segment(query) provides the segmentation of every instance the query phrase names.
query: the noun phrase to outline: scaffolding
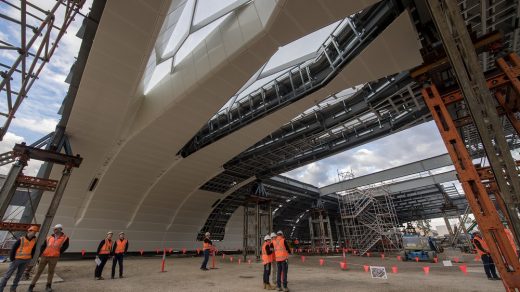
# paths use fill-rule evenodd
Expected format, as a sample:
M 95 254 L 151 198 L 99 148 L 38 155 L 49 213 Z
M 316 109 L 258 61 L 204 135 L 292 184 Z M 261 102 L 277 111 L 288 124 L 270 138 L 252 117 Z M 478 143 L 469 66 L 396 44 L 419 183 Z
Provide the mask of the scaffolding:
M 254 195 L 247 197 L 244 203 L 243 232 L 243 255 L 244 261 L 247 261 L 247 257 L 250 253 L 254 254 L 256 261 L 260 261 L 262 242 L 263 244 L 263 237 L 268 234 L 273 230 L 272 222 L 272 212 L 271 199 L 267 198 L 267 194 L 264 185 L 260 182 L 258 182 L 253 185 L 252 192 Z
M 314 207 L 310 210 L 309 221 L 309 226 L 311 242 L 311 247 L 314 249 L 326 250 L 334 248 L 334 244 L 332 234 L 330 219 L 322 201 L 318 200 Z
M 338 197 L 341 219 L 347 248 L 355 250 L 357 254 L 362 255 L 372 250 L 378 250 L 383 252 L 400 250 L 401 246 L 401 241 L 398 229 L 399 224 L 392 197 L 384 187 L 360 189 L 359 188 L 347 191 L 344 195 Z

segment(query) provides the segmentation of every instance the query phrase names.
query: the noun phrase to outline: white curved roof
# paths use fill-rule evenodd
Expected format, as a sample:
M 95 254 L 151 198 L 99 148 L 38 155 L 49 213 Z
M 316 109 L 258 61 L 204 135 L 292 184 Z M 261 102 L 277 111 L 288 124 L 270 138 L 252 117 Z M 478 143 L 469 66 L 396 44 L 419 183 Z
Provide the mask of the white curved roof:
M 314 1 L 286 0 L 234 1 L 226 0 L 214 14 L 196 17 L 191 27 L 201 30 L 201 22 L 223 13 L 225 18 L 212 19 L 218 24 L 210 27 L 204 38 L 195 41 L 196 45 L 176 63 L 169 37 L 182 17 L 181 7 L 201 10 L 204 0 L 193 6 L 191 1 L 143 0 L 139 1 L 108 1 L 93 44 L 67 128 L 74 151 L 85 157 L 82 167 L 74 170 L 54 223 L 62 223 L 72 239 L 71 250 L 94 249 L 107 230 L 125 231 L 132 241 L 131 248 L 151 250 L 161 246 L 190 249 L 200 247 L 195 238 L 211 210 L 212 204 L 224 195 L 201 190 L 200 186 L 220 172 L 223 164 L 267 135 L 328 96 L 350 87 L 414 67 L 422 62 L 416 34 L 407 11 L 403 13 L 327 86 L 300 100 L 236 131 L 185 158 L 175 155 L 220 108 L 271 58 L 278 48 L 337 21 L 376 2 L 369 0 L 338 1 L 334 0 Z M 238 211 L 229 224 L 223 248 L 241 247 L 241 215 Z M 158 62 L 171 62 L 162 69 L 156 69 Z M 96 177 L 98 181 L 93 191 L 89 191 L 89 186 Z M 159 76 L 158 80 L 151 80 L 154 72 L 164 70 Z M 48 203 L 46 195 L 41 203 L 45 210 Z

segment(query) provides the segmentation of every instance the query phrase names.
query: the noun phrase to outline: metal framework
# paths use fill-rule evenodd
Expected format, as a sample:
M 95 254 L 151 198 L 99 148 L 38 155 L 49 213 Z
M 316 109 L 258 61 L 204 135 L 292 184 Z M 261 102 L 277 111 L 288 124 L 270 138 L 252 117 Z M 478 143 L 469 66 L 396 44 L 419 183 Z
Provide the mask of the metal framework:
M 363 255 L 373 249 L 377 249 L 381 251 L 397 251 L 402 247 L 398 233 L 399 222 L 398 222 L 396 210 L 393 203 L 393 199 L 387 191 L 381 187 L 379 188 L 355 189 L 338 196 L 342 225 L 346 239 L 347 248 L 356 250 L 359 255 Z
M 327 210 L 325 209 L 321 200 L 318 200 L 315 206 L 310 210 L 309 219 L 309 226 L 311 246 L 312 249 L 318 249 L 324 251 L 333 250 L 334 246 L 334 240 L 332 235 L 331 222 L 329 218 Z
M 26 0 L 20 0 L 19 5 L 7 0 L 1 0 L 7 7 L 14 8 L 20 12 L 20 18 L 16 19 L 0 11 L 0 18 L 20 26 L 19 44 L 13 44 L 0 39 L 0 50 L 18 53 L 18 57 L 10 64 L 0 63 L 0 67 L 7 70 L 0 72 L 1 79 L 0 84 L 0 95 L 4 97 L 6 102 L 0 109 L 0 115 L 6 117 L 0 130 L 0 140 L 2 140 L 16 112 L 25 98 L 44 67 L 50 60 L 66 30 L 84 4 L 85 0 L 58 0 L 49 11 L 42 10 L 37 4 L 33 4 Z
M 9 218 L 5 218 L 6 212 L 13 199 L 17 188 L 22 186 L 31 189 L 37 189 L 50 191 L 54 191 L 52 199 L 39 232 L 44 235 L 37 238 L 36 254 L 39 254 L 39 250 L 41 246 L 46 239 L 46 235 L 49 231 L 53 220 L 67 184 L 73 167 L 80 167 L 82 159 L 79 155 L 74 156 L 57 153 L 54 151 L 45 150 L 23 144 L 16 144 L 13 149 L 13 155 L 16 159 L 3 184 L 0 190 L 0 217 L 2 221 Z M 64 167 L 60 180 L 58 181 L 24 176 L 22 172 L 29 159 L 33 159 L 63 165 Z M 0 227 L 8 227 L 4 230 L 12 231 L 13 225 L 7 224 L 0 225 Z M 29 211 L 32 213 L 31 220 L 34 220 L 36 208 L 32 206 Z M 34 266 L 37 260 L 37 256 L 30 262 L 30 267 Z M 5 156 L 7 161 L 11 157 Z M 21 223 L 23 227 L 25 223 Z
M 264 197 L 254 196 L 250 196 L 244 203 L 243 241 L 243 253 L 244 261 L 246 261 L 248 256 L 251 251 L 253 252 L 256 260 L 260 261 L 262 242 L 263 244 L 263 237 L 273 231 L 272 218 L 271 199 Z
M 294 67 L 248 96 L 233 104 L 230 108 L 216 114 L 181 150 L 179 154 L 186 157 L 215 141 L 244 126 L 300 99 L 324 86 L 338 74 L 345 65 L 349 63 L 399 15 L 403 8 L 392 0 L 381 2 L 349 18 L 342 27 L 324 42 L 317 58 Z M 358 31 L 357 27 L 364 28 Z

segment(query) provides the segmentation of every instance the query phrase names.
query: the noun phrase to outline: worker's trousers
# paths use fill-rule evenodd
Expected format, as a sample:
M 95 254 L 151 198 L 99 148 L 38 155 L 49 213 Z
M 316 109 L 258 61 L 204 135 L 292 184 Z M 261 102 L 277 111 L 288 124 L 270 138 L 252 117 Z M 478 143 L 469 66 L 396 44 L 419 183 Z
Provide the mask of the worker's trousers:
M 483 263 L 485 272 L 488 278 L 498 278 L 493 260 L 490 255 L 484 254 L 481 257 L 481 259 Z
M 266 263 L 268 264 L 264 264 L 263 281 L 264 284 L 270 284 L 269 279 L 269 278 L 271 271 L 271 263 Z
M 287 282 L 288 262 L 287 260 L 283 261 L 277 261 L 277 287 L 282 287 L 281 285 L 283 282 L 283 287 L 286 288 L 288 283 Z
M 209 260 L 210 252 L 210 251 L 211 250 L 207 249 L 203 251 L 204 259 L 201 266 L 202 269 L 206 269 L 207 268 L 207 264 Z
M 52 281 L 54 273 L 55 268 L 59 259 L 58 257 L 48 257 L 42 256 L 40 259 L 40 263 L 39 263 L 37 272 L 36 273 L 31 282 L 31 285 L 35 285 L 44 270 L 46 265 L 48 264 L 48 269 L 47 284 L 52 284 Z
M 122 253 L 118 254 L 115 254 L 113 259 L 111 276 L 113 279 L 115 275 L 116 265 L 119 264 L 119 277 L 122 277 L 123 275 L 123 260 L 124 254 Z
M 12 262 L 11 262 L 8 269 L 4 274 L 0 282 L 0 292 L 3 292 L 4 289 L 7 284 L 7 282 L 16 270 L 16 274 L 11 287 L 11 290 L 16 290 L 16 286 L 17 287 L 20 280 L 27 265 L 30 261 L 30 259 L 16 259 Z
M 108 254 L 100 254 L 102 255 L 98 255 L 98 256 L 100 260 L 101 261 L 99 265 L 96 265 L 95 272 L 95 278 L 97 278 L 102 277 L 102 273 L 105 265 L 108 260 L 109 256 Z

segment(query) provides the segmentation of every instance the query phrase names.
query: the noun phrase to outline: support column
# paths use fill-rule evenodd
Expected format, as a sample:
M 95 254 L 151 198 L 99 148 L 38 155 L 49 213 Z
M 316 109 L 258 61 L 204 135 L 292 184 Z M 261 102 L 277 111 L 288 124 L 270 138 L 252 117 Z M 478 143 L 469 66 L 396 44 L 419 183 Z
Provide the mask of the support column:
M 461 15 L 456 1 L 438 0 L 428 0 L 427 3 L 434 22 L 440 35 L 446 52 L 456 76 L 467 106 L 470 112 L 488 158 L 490 165 L 512 221 L 512 226 L 517 243 L 520 243 L 520 219 L 518 215 L 518 207 L 520 203 L 520 182 L 516 165 L 507 143 L 502 125 L 498 116 L 494 102 L 476 53 L 465 23 Z M 517 79 L 510 82 L 518 83 Z
M 27 157 L 19 157 L 17 161 L 13 164 L 0 191 L 0 221 L 4 221 L 3 220 L 6 215 L 6 212 L 13 197 L 16 191 L 17 187 L 17 180 L 18 176 L 22 173 L 23 168 L 27 165 Z
M 313 249 L 315 248 L 315 244 L 314 239 L 315 241 L 314 234 L 313 221 L 312 214 L 310 214 L 309 219 L 309 227 L 311 242 L 311 248 Z
M 259 203 L 257 202 L 255 210 L 256 219 L 255 234 L 255 252 L 256 260 L 259 261 L 260 259 L 260 246 L 259 242 L 260 238 L 260 214 Z
M 450 236 L 453 236 L 454 235 L 450 222 L 449 224 L 449 220 L 446 215 L 444 216 L 443 217 L 443 218 L 445 222 L 447 228 Z
M 244 208 L 243 219 L 243 253 L 244 261 L 247 261 L 248 249 L 248 238 L 249 234 L 248 227 L 248 208 L 246 204 L 243 208 Z
M 47 235 L 48 234 L 63 195 L 72 171 L 72 166 L 66 165 L 63 171 L 62 176 L 59 182 L 50 204 L 40 229 L 38 238 L 36 244 L 35 251 L 35 255 L 38 255 L 40 254 L 40 248 L 43 243 L 46 239 Z M 30 263 L 30 266 L 34 266 L 38 260 L 37 256 L 34 256 Z
M 507 289 L 520 289 L 520 265 L 516 252 L 512 247 L 509 242 L 502 223 L 499 218 L 498 213 L 486 190 L 474 165 L 467 149 L 444 102 L 435 85 L 422 89 L 422 94 L 436 124 L 457 172 L 466 197 L 483 235 L 495 263 Z

